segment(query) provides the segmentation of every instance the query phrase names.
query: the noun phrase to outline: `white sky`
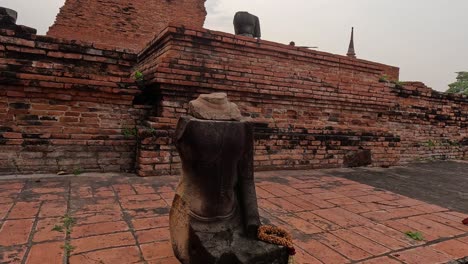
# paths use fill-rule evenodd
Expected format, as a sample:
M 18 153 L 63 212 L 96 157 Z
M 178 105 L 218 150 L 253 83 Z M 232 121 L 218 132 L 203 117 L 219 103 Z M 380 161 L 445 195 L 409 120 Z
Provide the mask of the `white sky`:
M 442 91 L 446 90 L 448 84 L 455 81 L 456 71 L 468 71 L 468 20 L 466 16 L 468 9 L 468 0 L 293 0 L 285 1 L 275 0 L 206 0 L 208 15 L 205 25 L 206 28 L 233 33 L 232 19 L 236 11 L 248 11 L 260 17 L 263 39 L 288 44 L 292 39 L 300 46 L 319 46 L 319 50 L 339 54 L 346 54 L 351 27 L 355 26 L 355 46 L 358 57 L 364 59 L 401 67 L 401 80 L 414 81 L 422 81 L 432 88 Z M 18 23 L 37 28 L 40 34 L 45 34 L 65 0 L 0 0 L 0 6 L 12 8 L 19 12 Z

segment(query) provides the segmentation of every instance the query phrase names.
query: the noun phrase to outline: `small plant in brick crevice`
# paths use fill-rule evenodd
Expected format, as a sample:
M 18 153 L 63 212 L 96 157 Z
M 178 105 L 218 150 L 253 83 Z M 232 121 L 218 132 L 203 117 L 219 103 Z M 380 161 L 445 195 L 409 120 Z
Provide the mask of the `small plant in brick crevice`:
M 76 176 L 77 176 L 83 173 L 83 169 L 81 168 L 75 168 L 72 173 Z
M 63 225 L 66 229 L 67 234 L 70 234 L 71 232 L 72 227 L 76 222 L 76 220 L 72 217 L 67 214 L 62 218 Z
M 404 86 L 404 82 L 399 81 L 397 80 L 391 82 L 393 83 L 397 86 L 395 87 L 403 88 Z
M 137 81 L 143 81 L 144 77 L 143 73 L 139 71 L 135 71 L 133 75 L 134 80 Z
M 65 228 L 67 234 L 70 234 L 71 232 L 72 226 L 75 224 L 76 220 L 72 217 L 69 215 L 67 214 L 62 217 L 62 224 L 60 225 L 56 224 L 52 229 L 52 231 L 63 232 Z
M 126 139 L 127 138 L 136 137 L 138 132 L 136 127 L 132 128 L 124 128 L 122 129 L 122 133 Z
M 153 136 L 153 137 L 157 135 L 157 130 L 155 128 L 151 127 L 146 130 L 146 131 L 149 135 Z
M 437 142 L 434 140 L 429 140 L 427 141 L 426 141 L 422 144 L 425 146 L 429 147 L 433 147 L 437 146 Z
M 132 76 L 135 81 L 136 86 L 137 85 L 140 90 L 144 91 L 145 89 L 145 82 L 143 73 L 139 71 L 135 71 Z M 144 95 L 139 95 L 142 96 Z
M 424 238 L 421 232 L 408 231 L 404 233 L 406 234 L 405 235 L 410 238 L 417 241 L 423 241 L 424 239 Z
M 389 82 L 389 77 L 386 75 L 384 75 L 379 78 L 379 82 Z
M 75 248 L 75 247 L 68 242 L 67 241 L 63 247 L 65 249 L 65 253 L 67 257 L 70 257 L 71 253 Z
M 461 146 L 461 143 L 456 141 L 453 141 L 448 139 L 444 139 L 439 141 L 434 139 L 430 139 L 428 140 L 423 142 L 420 144 L 427 147 L 431 147 L 444 146 L 453 146 L 458 147 L 456 146 Z
M 61 225 L 55 225 L 52 229 L 52 231 L 63 232 L 63 226 Z
M 461 143 L 460 142 L 448 140 L 447 144 L 451 146 L 461 146 Z

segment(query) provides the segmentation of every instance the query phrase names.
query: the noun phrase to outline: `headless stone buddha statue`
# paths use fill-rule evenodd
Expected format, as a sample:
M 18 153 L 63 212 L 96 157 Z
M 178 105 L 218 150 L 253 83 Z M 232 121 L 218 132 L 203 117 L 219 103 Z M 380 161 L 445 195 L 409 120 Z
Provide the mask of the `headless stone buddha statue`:
M 257 240 L 257 231 L 260 224 L 253 173 L 253 129 L 251 123 L 243 121 L 238 106 L 228 101 L 225 93 L 207 94 L 189 103 L 189 116 L 180 118 L 176 131 L 176 146 L 181 158 L 183 169 L 183 174 L 176 191 L 170 214 L 170 230 L 174 253 L 182 264 L 222 264 L 287 263 L 288 255 L 286 249 Z
M 247 12 L 243 11 L 235 13 L 234 22 L 235 34 L 238 35 L 246 36 L 256 38 L 261 38 L 260 22 L 258 17 Z

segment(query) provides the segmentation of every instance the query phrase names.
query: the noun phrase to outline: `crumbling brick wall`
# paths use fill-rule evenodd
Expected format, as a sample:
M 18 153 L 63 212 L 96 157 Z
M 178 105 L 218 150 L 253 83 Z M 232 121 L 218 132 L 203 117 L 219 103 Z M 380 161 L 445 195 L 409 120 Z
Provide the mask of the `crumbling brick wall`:
M 283 169 L 343 166 L 344 155 L 363 149 L 372 151 L 373 166 L 389 166 L 411 161 L 431 158 L 442 159 L 466 159 L 466 148 L 463 143 L 467 136 L 468 101 L 466 97 L 445 95 L 411 83 L 404 87 L 384 80 L 384 75 L 398 80 L 398 68 L 321 52 L 310 50 L 218 32 L 177 27 L 170 27 L 139 55 L 139 69 L 144 73 L 147 83 L 155 84 L 160 97 L 156 114 L 149 118 L 148 127 L 152 132 L 141 139 L 137 161 L 139 174 L 144 176 L 180 173 L 180 160 L 173 145 L 172 137 L 178 117 L 186 112 L 188 102 L 202 93 L 227 92 L 230 99 L 238 104 L 243 114 L 256 123 L 255 165 L 257 169 Z
M 11 30 L 0 30 L 0 174 L 68 171 L 136 171 L 142 176 L 178 174 L 180 170 L 180 160 L 174 147 L 173 136 L 178 117 L 186 113 L 188 102 L 202 93 L 227 92 L 230 99 L 239 105 L 243 115 L 255 122 L 255 165 L 258 170 L 277 169 L 290 169 L 343 166 L 345 155 L 363 149 L 371 152 L 374 166 L 388 166 L 426 159 L 467 159 L 468 139 L 468 100 L 466 96 L 447 95 L 432 90 L 419 83 L 407 83 L 402 85 L 385 81 L 383 76 L 398 80 L 398 68 L 366 61 L 213 31 L 171 25 L 156 38 L 138 55 L 128 50 L 83 42 L 17 33 Z M 135 67 L 143 72 L 145 84 L 137 83 L 130 76 Z
M 137 56 L 122 49 L 102 47 L 77 41 L 60 40 L 42 36 L 18 34 L 12 30 L 0 30 L 0 174 L 53 172 L 64 171 L 68 172 L 101 171 L 132 171 L 134 167 L 135 153 L 135 127 L 146 110 L 133 105 L 133 99 L 139 91 L 130 75 Z
M 135 0 L 131 1 L 111 0 L 66 0 L 65 4 L 61 9 L 56 19 L 55 25 L 51 26 L 47 35 L 50 36 L 85 41 L 138 50 L 142 49 L 154 36 L 160 32 L 171 22 L 175 22 L 190 26 L 202 27 L 205 20 L 206 14 L 204 4 L 205 0 Z
M 392 87 L 391 93 L 395 95 L 395 102 L 388 111 L 385 119 L 389 128 L 400 136 L 401 140 L 400 155 L 400 163 L 416 161 L 439 160 L 467 159 L 468 143 L 468 100 L 466 96 L 462 96 L 437 92 L 429 88 L 422 83 L 418 82 L 407 82 L 400 86 Z

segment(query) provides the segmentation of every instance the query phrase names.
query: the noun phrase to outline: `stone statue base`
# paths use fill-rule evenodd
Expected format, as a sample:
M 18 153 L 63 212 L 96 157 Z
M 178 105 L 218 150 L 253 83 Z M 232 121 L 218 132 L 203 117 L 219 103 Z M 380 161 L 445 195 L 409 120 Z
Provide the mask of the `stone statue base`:
M 288 252 L 286 248 L 246 237 L 242 224 L 240 216 L 237 209 L 230 218 L 212 222 L 207 222 L 196 218 L 190 215 L 186 203 L 182 200 L 180 196 L 176 195 L 172 207 L 170 220 L 171 232 L 171 237 L 176 237 L 178 241 L 186 241 L 173 246 L 177 258 L 184 264 L 284 264 L 288 263 Z

